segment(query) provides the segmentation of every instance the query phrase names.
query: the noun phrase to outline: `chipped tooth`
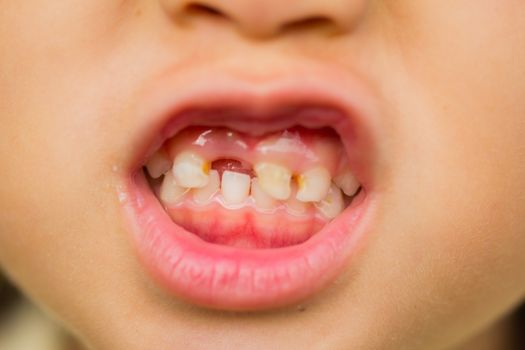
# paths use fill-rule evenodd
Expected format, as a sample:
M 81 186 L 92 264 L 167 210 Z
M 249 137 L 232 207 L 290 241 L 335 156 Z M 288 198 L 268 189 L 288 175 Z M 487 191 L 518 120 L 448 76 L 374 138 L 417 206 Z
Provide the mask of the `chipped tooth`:
M 193 152 L 182 152 L 175 158 L 172 170 L 176 181 L 180 186 L 188 188 L 201 188 L 206 186 L 209 181 L 209 175 L 211 163 Z
M 297 181 L 298 189 L 296 197 L 299 201 L 306 202 L 317 202 L 325 198 L 329 190 L 331 183 L 331 176 L 329 171 L 325 167 L 319 166 L 308 170 L 297 177 Z
M 263 162 L 255 165 L 254 169 L 257 175 L 260 187 L 268 194 L 274 198 L 280 200 L 286 200 L 290 197 L 291 191 L 291 181 L 292 175 L 291 171 L 287 168 L 277 164 Z
M 323 215 L 329 219 L 333 219 L 343 211 L 344 207 L 344 202 L 343 195 L 340 189 L 336 185 L 332 184 L 326 197 L 322 201 L 314 203 L 317 208 Z
M 146 164 L 147 171 L 152 178 L 157 179 L 165 173 L 172 167 L 172 163 L 168 156 L 164 151 L 160 150 L 151 157 Z
M 254 200 L 257 207 L 261 209 L 271 209 L 275 208 L 278 204 L 278 202 L 264 191 L 259 184 L 259 180 L 253 177 L 251 187 L 251 195 Z
M 344 170 L 333 179 L 334 183 L 348 196 L 352 196 L 356 193 L 360 186 L 360 184 L 353 174 L 351 172 L 349 168 L 345 168 Z
M 251 179 L 249 175 L 241 173 L 230 171 L 224 171 L 222 175 L 221 190 L 222 195 L 225 202 L 227 204 L 233 205 L 242 203 L 249 196 L 250 190 Z
M 207 204 L 211 202 L 215 194 L 219 191 L 220 187 L 220 177 L 218 171 L 212 169 L 209 174 L 209 181 L 206 186 L 201 188 L 197 188 L 193 190 L 193 200 L 198 204 L 203 205 Z
M 189 190 L 185 188 L 178 185 L 172 173 L 168 171 L 165 175 L 159 190 L 159 197 L 162 203 L 169 205 L 173 205 L 181 202 L 185 195 Z

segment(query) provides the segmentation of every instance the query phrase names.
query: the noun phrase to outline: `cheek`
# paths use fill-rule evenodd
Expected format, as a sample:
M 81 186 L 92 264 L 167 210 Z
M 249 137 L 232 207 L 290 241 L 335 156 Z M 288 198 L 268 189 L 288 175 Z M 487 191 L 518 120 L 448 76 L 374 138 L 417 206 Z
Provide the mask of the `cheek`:
M 400 29 L 391 28 L 397 35 L 398 40 L 396 68 L 389 70 L 395 75 L 382 87 L 392 110 L 397 113 L 393 127 L 400 137 L 390 142 L 391 149 L 395 149 L 395 158 L 388 160 L 397 173 L 391 187 L 403 200 L 402 209 L 408 215 L 412 215 L 410 221 L 421 228 L 415 240 L 431 239 L 433 244 L 424 249 L 439 247 L 442 254 L 454 256 L 460 261 L 472 260 L 472 268 L 483 265 L 490 271 L 507 265 L 506 272 L 522 262 L 519 253 L 525 243 L 525 223 L 521 219 L 525 213 L 525 143 L 523 139 L 525 132 L 525 78 L 525 46 L 521 44 L 525 27 L 525 7 L 518 0 L 501 2 L 481 1 L 474 6 L 468 1 L 451 2 L 445 6 L 435 1 L 399 4 L 404 24 L 396 23 Z
M 373 299 L 381 300 L 385 290 L 389 291 L 389 299 L 369 307 L 386 316 L 381 323 L 409 337 L 405 321 L 417 319 L 410 332 L 420 334 L 413 339 L 444 337 L 478 329 L 520 301 L 525 293 L 524 251 L 525 245 L 525 169 L 524 117 L 525 113 L 525 80 L 516 78 L 525 76 L 525 46 L 515 44 L 522 41 L 517 33 L 525 32 L 523 7 L 514 2 L 505 2 L 505 15 L 489 19 L 490 4 L 484 3 L 477 14 L 484 28 L 468 26 L 464 2 L 455 2 L 452 8 L 429 12 L 429 17 L 410 18 L 408 4 L 405 19 L 411 23 L 405 27 L 396 22 L 399 28 L 412 28 L 412 33 L 397 31 L 399 35 L 383 72 L 389 79 L 382 82 L 381 88 L 391 115 L 388 119 L 390 133 L 385 136 L 385 153 L 391 156 L 384 160 L 388 176 L 384 184 L 381 220 L 365 270 L 370 271 L 363 284 L 380 286 Z M 384 313 L 385 309 L 396 310 L 390 314 Z M 409 6 L 425 6 L 420 2 Z

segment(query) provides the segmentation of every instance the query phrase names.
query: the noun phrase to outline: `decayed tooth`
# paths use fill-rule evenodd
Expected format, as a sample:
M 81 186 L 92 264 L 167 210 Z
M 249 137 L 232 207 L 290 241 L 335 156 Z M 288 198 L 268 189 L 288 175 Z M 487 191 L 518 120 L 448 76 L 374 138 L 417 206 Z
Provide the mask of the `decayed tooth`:
M 328 170 L 321 166 L 319 166 L 308 170 L 297 177 L 297 181 L 298 189 L 296 197 L 299 201 L 306 202 L 317 202 L 325 198 L 329 190 L 331 183 L 331 176 Z
M 326 197 L 322 200 L 313 204 L 317 207 L 317 208 L 323 215 L 329 219 L 333 219 L 334 218 L 343 211 L 344 207 L 344 202 L 343 195 L 340 189 L 336 185 L 332 184 L 330 188 Z
M 159 197 L 162 203 L 170 205 L 176 204 L 180 202 L 188 191 L 189 190 L 178 185 L 172 173 L 168 171 L 165 175 L 159 191 Z
M 251 180 L 250 176 L 246 174 L 229 171 L 224 171 L 222 175 L 221 190 L 222 195 L 225 203 L 233 205 L 242 203 L 249 196 Z
M 149 160 L 146 165 L 147 170 L 149 174 L 152 178 L 157 179 L 165 173 L 172 167 L 172 163 L 168 156 L 165 152 L 161 150 L 155 153 Z
M 251 187 L 251 195 L 255 202 L 258 208 L 263 209 L 271 209 L 275 208 L 278 204 L 278 202 L 264 191 L 259 184 L 259 180 L 253 177 Z
M 201 188 L 206 186 L 209 181 L 209 175 L 211 163 L 193 152 L 182 152 L 175 158 L 172 170 L 176 181 L 180 186 L 188 188 Z
M 345 168 L 344 170 L 333 179 L 334 183 L 348 196 L 352 196 L 356 193 L 360 186 L 359 182 L 351 172 L 349 168 Z
M 212 169 L 209 174 L 209 179 L 208 183 L 205 187 L 199 188 L 193 190 L 193 200 L 198 204 L 202 205 L 210 203 L 215 194 L 219 191 L 220 187 L 220 177 L 218 171 Z
M 286 200 L 290 197 L 291 191 L 291 182 L 292 174 L 290 170 L 280 165 L 266 162 L 255 164 L 254 169 L 258 178 L 260 187 L 268 194 L 274 198 L 280 200 Z

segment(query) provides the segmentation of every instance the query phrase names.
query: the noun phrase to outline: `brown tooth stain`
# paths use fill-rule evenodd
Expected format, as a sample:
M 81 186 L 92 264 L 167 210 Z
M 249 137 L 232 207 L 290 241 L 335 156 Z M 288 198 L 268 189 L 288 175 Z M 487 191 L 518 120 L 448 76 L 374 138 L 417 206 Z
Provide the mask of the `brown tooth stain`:
M 211 163 L 211 168 L 218 171 L 221 178 L 224 171 L 229 171 L 246 174 L 252 178 L 256 176 L 254 172 L 251 165 L 246 162 L 233 159 L 218 159 Z

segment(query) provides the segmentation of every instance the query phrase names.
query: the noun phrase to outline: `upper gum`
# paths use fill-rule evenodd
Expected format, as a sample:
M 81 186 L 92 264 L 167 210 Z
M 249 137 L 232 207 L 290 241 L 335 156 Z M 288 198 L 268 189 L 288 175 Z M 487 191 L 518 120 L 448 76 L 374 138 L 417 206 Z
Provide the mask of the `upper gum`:
M 236 159 L 249 161 L 252 165 L 261 162 L 273 162 L 285 166 L 295 174 L 299 174 L 316 165 L 323 165 L 330 173 L 333 178 L 347 162 L 343 146 L 338 138 L 324 134 L 316 134 L 310 131 L 298 131 L 300 136 L 295 147 L 290 148 L 285 151 L 282 146 L 275 144 L 274 148 L 269 144 L 272 140 L 276 143 L 290 141 L 296 137 L 285 137 L 278 133 L 271 134 L 265 137 L 255 137 L 222 128 L 200 127 L 191 127 L 183 130 L 166 142 L 164 146 L 170 159 L 174 159 L 180 152 L 193 152 L 210 162 L 219 159 Z

